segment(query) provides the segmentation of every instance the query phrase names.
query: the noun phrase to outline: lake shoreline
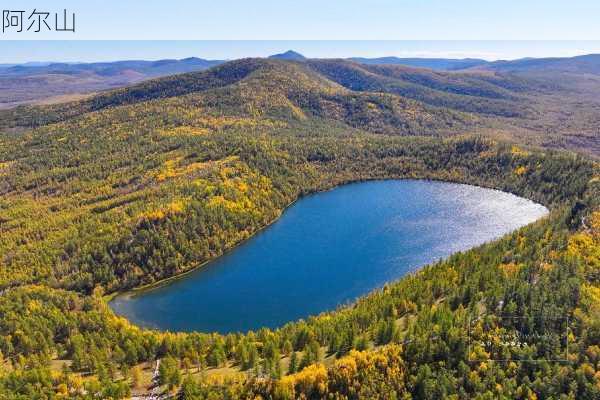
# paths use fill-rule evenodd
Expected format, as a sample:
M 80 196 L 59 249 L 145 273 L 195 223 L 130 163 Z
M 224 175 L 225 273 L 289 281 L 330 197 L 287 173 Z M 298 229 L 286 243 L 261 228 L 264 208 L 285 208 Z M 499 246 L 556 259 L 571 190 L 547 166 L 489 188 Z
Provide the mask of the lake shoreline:
M 337 189 L 340 190 L 345 187 L 347 188 L 339 193 L 347 193 L 340 198 L 340 194 L 323 198 L 337 198 L 337 203 L 329 203 L 328 208 L 339 208 L 338 205 L 343 207 L 345 205 L 348 209 L 345 211 L 347 214 L 344 214 L 346 219 L 349 214 L 353 216 L 352 220 L 356 219 L 354 212 L 358 212 L 360 217 L 364 219 L 365 215 L 369 215 L 374 208 L 371 207 L 374 204 L 376 209 L 381 201 L 380 195 L 383 194 L 383 199 L 388 202 L 384 207 L 387 210 L 389 207 L 390 211 L 385 212 L 394 212 L 398 214 L 387 215 L 388 220 L 391 217 L 395 218 L 397 215 L 399 223 L 404 223 L 414 224 L 416 221 L 404 220 L 402 215 L 402 207 L 414 208 L 418 212 L 420 222 L 424 218 L 431 217 L 435 221 L 441 215 L 430 214 L 428 209 L 431 207 L 449 206 L 450 215 L 458 215 L 442 218 L 442 224 L 457 223 L 456 219 L 461 212 L 453 209 L 457 206 L 456 201 L 465 202 L 466 207 L 459 205 L 469 212 L 471 209 L 478 212 L 482 210 L 496 210 L 495 212 L 512 203 L 515 208 L 516 215 L 505 209 L 503 212 L 508 212 L 506 217 L 495 217 L 492 219 L 491 225 L 486 228 L 482 228 L 487 222 L 480 223 L 482 227 L 475 227 L 474 231 L 458 227 L 455 229 L 463 229 L 466 233 L 461 234 L 464 238 L 454 243 L 448 237 L 438 244 L 451 250 L 443 250 L 442 254 L 439 249 L 417 248 L 415 255 L 418 254 L 419 259 L 401 261 L 402 271 L 384 279 L 378 275 L 366 279 L 364 284 L 360 278 L 360 284 L 356 281 L 356 266 L 353 263 L 360 262 L 361 265 L 369 265 L 370 259 L 363 258 L 350 261 L 354 272 L 347 279 L 354 279 L 345 283 L 350 284 L 346 291 L 342 283 L 338 284 L 337 291 L 333 297 L 339 301 L 343 293 L 353 293 L 351 297 L 342 298 L 343 303 L 351 302 L 353 298 L 355 300 L 374 289 L 401 278 L 407 271 L 404 269 L 408 267 L 419 269 L 435 260 L 429 259 L 434 256 L 437 258 L 441 254 L 443 258 L 450 256 L 456 252 L 470 249 L 483 243 L 477 238 L 479 234 L 483 234 L 483 238 L 487 238 L 486 241 L 499 238 L 506 233 L 511 232 L 525 225 L 520 222 L 521 218 L 531 218 L 526 216 L 534 215 L 530 213 L 533 211 L 526 212 L 526 209 L 536 209 L 536 207 L 543 207 L 544 210 L 543 214 L 547 214 L 549 210 L 538 203 L 508 192 L 460 182 L 451 182 L 446 180 L 436 180 L 436 179 L 415 179 L 415 178 L 406 178 L 406 179 L 364 179 L 344 182 L 322 190 L 316 190 L 299 196 L 284 207 L 275 218 L 267 224 L 258 229 L 249 236 L 231 247 L 218 256 L 201 263 L 180 274 L 122 292 L 117 292 L 104 297 L 108 304 L 118 298 L 123 299 L 125 302 L 115 306 L 115 303 L 108 305 L 114 313 L 123 317 L 129 318 L 132 323 L 145 327 L 154 327 L 157 326 L 151 318 L 148 321 L 144 321 L 143 318 L 136 318 L 136 315 L 146 315 L 138 310 L 148 307 L 148 297 L 143 300 L 132 300 L 139 295 L 151 292 L 155 289 L 168 286 L 174 282 L 181 281 L 192 273 L 201 270 L 209 263 L 224 259 L 223 256 L 233 253 L 233 250 L 244 249 L 242 245 L 282 219 L 286 211 L 299 201 L 322 193 L 331 192 Z M 262 264 L 266 262 L 275 262 L 272 260 L 270 261 L 265 261 L 274 254 L 281 257 L 280 253 L 285 246 L 289 246 L 289 243 L 280 245 L 268 238 L 264 239 L 261 246 L 264 248 L 266 246 L 270 249 L 266 260 L 263 255 L 256 259 L 246 259 L 245 263 L 253 263 L 258 269 L 252 269 L 252 272 L 242 272 L 242 275 L 247 275 L 245 282 L 256 282 L 250 286 L 256 285 L 257 282 L 262 282 L 263 287 L 267 290 L 258 290 L 255 295 L 253 291 L 256 290 L 257 286 L 243 289 L 249 297 L 249 303 L 244 302 L 240 305 L 242 308 L 253 307 L 254 304 L 254 310 L 260 309 L 260 307 L 257 308 L 255 302 L 266 301 L 262 298 L 266 293 L 270 293 L 271 298 L 280 299 L 284 304 L 287 294 L 280 294 L 282 297 L 278 297 L 278 290 L 288 290 L 294 292 L 298 289 L 295 282 L 290 282 L 289 279 L 299 279 L 301 285 L 306 276 L 302 274 L 314 273 L 314 279 L 318 282 L 323 277 L 321 272 L 310 271 L 310 268 L 306 272 L 297 273 L 298 268 L 303 269 L 303 265 L 318 264 L 324 262 L 334 263 L 329 265 L 346 266 L 347 260 L 336 260 L 324 261 L 325 259 L 312 256 L 313 258 L 303 258 L 303 254 L 295 254 L 295 260 L 301 260 L 296 262 L 301 262 L 288 272 L 279 271 L 278 273 L 284 273 L 278 279 L 284 278 L 283 288 L 273 289 L 269 281 L 270 277 L 265 272 Z M 205 315 L 205 317 L 212 312 L 212 309 L 204 310 L 204 314 L 200 311 L 206 306 L 204 303 L 206 301 L 211 302 L 215 297 L 223 297 L 229 289 L 236 291 L 239 284 L 239 281 L 225 285 L 216 277 L 220 292 L 215 293 L 212 287 L 200 289 L 207 282 L 206 279 L 213 279 L 216 276 L 239 274 L 239 264 L 234 269 L 225 273 L 224 270 L 216 270 L 217 272 L 211 272 L 209 275 L 202 275 L 204 277 L 199 281 L 195 278 L 191 283 L 178 283 L 176 288 L 150 295 L 150 299 L 163 296 L 169 296 L 164 298 L 163 301 L 175 301 L 172 306 L 175 316 L 162 315 L 159 319 L 168 320 L 169 318 L 178 318 L 180 328 L 165 327 L 164 325 L 158 324 L 161 330 L 177 331 L 177 330 L 188 330 L 187 328 L 181 328 L 181 314 L 186 313 L 180 307 L 189 307 L 190 301 L 194 300 L 184 300 L 181 298 L 178 300 L 176 298 L 181 296 L 192 296 L 192 299 L 195 299 L 198 295 L 200 298 L 196 299 L 196 306 L 200 315 Z M 336 304 L 323 303 L 326 308 L 315 309 L 315 304 L 318 304 L 318 296 L 312 296 L 308 303 L 313 303 L 303 306 L 298 305 L 300 309 L 308 308 L 311 311 L 306 316 L 320 313 L 322 311 L 330 310 L 331 307 L 336 307 L 341 303 Z M 344 248 L 345 244 L 334 244 L 334 242 L 324 242 L 319 245 L 327 249 L 333 249 L 335 252 L 345 257 L 346 254 L 353 259 L 352 251 Z M 225 310 L 237 301 L 241 301 L 237 293 L 231 298 L 227 295 L 228 301 L 224 305 L 213 304 L 213 309 Z M 359 185 L 358 189 L 348 189 L 347 187 L 354 184 L 368 183 L 368 182 L 381 182 L 382 185 L 369 186 L 362 188 Z M 279 268 L 285 269 L 290 267 L 284 262 L 285 258 L 278 261 L 270 267 L 273 271 L 278 271 Z M 321 221 L 328 221 L 334 211 L 319 210 Z M 166 303 L 161 303 L 163 305 L 155 310 L 162 310 L 162 314 L 172 314 L 164 306 Z M 306 211 L 306 206 L 303 206 L 303 220 L 312 214 L 312 211 Z M 215 265 L 217 268 L 224 268 L 224 265 L 227 267 L 228 264 L 223 264 L 223 262 L 231 263 L 231 258 Z M 196 289 L 198 292 L 189 292 L 191 284 L 200 284 L 200 286 Z M 526 225 L 544 216 L 538 213 L 535 220 L 527 219 L 524 224 Z M 363 232 L 359 230 L 350 237 L 360 238 Z M 431 183 L 452 185 L 447 190 L 441 185 L 429 185 Z M 413 236 L 408 236 L 408 241 L 415 238 L 422 238 L 417 233 Z M 283 232 L 289 231 L 289 219 L 285 228 L 281 228 L 278 231 L 281 232 L 281 229 L 284 229 Z M 310 237 L 310 233 L 308 233 L 307 241 L 314 244 L 314 239 Z M 374 248 L 379 245 L 376 241 L 366 248 Z M 425 240 L 432 240 L 431 233 L 426 233 Z M 178 294 L 178 290 L 188 290 L 187 294 Z M 293 312 L 288 322 L 296 319 L 295 314 Z M 408 195 L 408 199 L 413 199 L 408 203 L 405 202 L 404 196 Z M 282 319 L 286 313 L 280 312 L 278 319 Z M 287 304 L 274 306 L 281 308 L 287 307 Z M 377 255 L 373 260 L 377 269 Z M 381 253 L 388 253 L 391 251 L 386 248 Z M 309 230 L 304 229 L 302 235 L 306 235 Z M 363 207 L 366 200 L 371 205 Z M 328 226 L 328 223 L 322 224 L 321 229 Z M 232 256 L 234 260 L 240 257 L 235 254 Z M 313 285 L 303 286 L 312 290 Z M 374 287 L 372 279 L 378 279 Z M 315 207 L 315 205 L 324 202 L 314 203 L 309 207 Z M 470 238 L 468 242 L 463 242 L 467 236 Z M 294 240 L 297 241 L 299 237 L 297 232 Z M 327 275 L 326 279 L 337 279 Z M 134 304 L 126 304 L 126 302 L 132 300 Z M 331 224 L 335 225 L 335 220 L 331 220 Z M 387 190 L 388 192 L 382 192 L 378 195 L 381 190 Z M 389 242 L 382 242 L 385 247 Z M 356 207 L 366 209 L 359 211 Z M 339 229 L 339 221 L 335 229 Z M 192 329 L 193 330 L 206 331 L 202 329 Z M 247 253 L 248 249 L 240 250 Z M 522 209 L 524 214 L 519 216 Z M 519 200 L 512 200 L 513 196 Z M 419 198 L 423 193 L 426 196 Z M 463 222 L 458 222 L 459 227 Z M 502 226 L 510 227 L 510 230 Z M 303 239 L 303 245 L 307 245 Z M 495 232 L 490 236 L 490 232 Z M 265 282 L 269 282 L 266 287 Z M 223 315 L 228 315 L 226 311 Z M 458 198 L 454 195 L 459 194 Z M 478 189 L 485 190 L 481 192 Z M 497 228 L 495 224 L 499 223 Z M 215 328 L 220 331 L 221 328 Z M 146 305 L 138 305 L 138 304 L 146 304 Z M 365 257 L 361 254 L 360 257 Z M 268 315 L 265 318 L 270 318 Z M 432 195 L 435 197 L 428 197 Z M 418 229 L 419 224 L 416 225 Z M 447 227 L 445 229 L 452 229 Z M 473 232 L 479 232 L 475 234 Z

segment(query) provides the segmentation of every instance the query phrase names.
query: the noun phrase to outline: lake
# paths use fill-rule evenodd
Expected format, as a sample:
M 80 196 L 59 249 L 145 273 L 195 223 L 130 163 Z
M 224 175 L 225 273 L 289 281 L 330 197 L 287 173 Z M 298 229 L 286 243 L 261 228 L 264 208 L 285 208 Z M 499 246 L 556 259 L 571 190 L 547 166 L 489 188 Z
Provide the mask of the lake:
M 115 312 L 142 326 L 174 331 L 229 332 L 255 330 L 261 327 L 274 327 L 348 303 L 363 295 L 420 267 L 502 236 L 547 214 L 546 208 L 529 200 L 499 191 L 466 185 L 422 180 L 389 180 L 354 183 L 303 198 L 286 210 L 278 221 L 226 254 L 179 279 L 157 288 L 118 296 L 109 303 Z

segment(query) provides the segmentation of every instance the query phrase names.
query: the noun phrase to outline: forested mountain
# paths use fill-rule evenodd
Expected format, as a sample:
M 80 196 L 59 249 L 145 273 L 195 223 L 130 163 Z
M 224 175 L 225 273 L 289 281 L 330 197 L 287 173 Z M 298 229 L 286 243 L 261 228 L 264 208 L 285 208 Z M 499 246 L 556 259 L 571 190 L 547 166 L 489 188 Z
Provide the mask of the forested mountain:
M 219 60 L 206 60 L 194 57 L 179 60 L 167 59 L 155 61 L 131 60 L 111 62 L 85 63 L 40 63 L 0 66 L 0 108 L 13 107 L 20 104 L 62 102 L 94 92 L 125 86 L 151 78 L 187 72 L 204 70 L 224 62 Z
M 566 398 L 600 398 L 600 252 L 600 168 L 592 158 L 568 152 L 529 147 L 540 110 L 551 109 L 556 93 L 570 93 L 538 80 L 491 73 L 447 73 L 397 66 L 367 66 L 345 60 L 312 60 L 244 59 L 226 63 L 207 70 L 155 79 L 69 103 L 11 109 L 0 112 L 0 290 L 0 399 L 125 398 L 132 392 L 147 393 L 155 360 L 160 359 L 159 388 L 183 399 L 324 399 Z M 171 333 L 139 328 L 114 315 L 106 303 L 109 295 L 176 276 L 220 255 L 275 220 L 292 201 L 304 195 L 351 181 L 390 178 L 425 178 L 467 183 L 508 191 L 542 203 L 552 210 L 548 217 L 490 244 L 450 257 L 358 300 L 355 304 L 273 330 L 224 335 L 205 332 Z M 495 342 L 508 335 L 540 332 L 539 319 L 557 317 L 569 318 L 568 342 L 554 339 L 519 348 L 470 346 L 473 338 Z M 562 130 L 538 142 L 554 148 Z M 504 314 L 524 317 L 522 325 L 502 318 Z M 542 327 L 562 336 L 560 323 Z M 568 346 L 568 363 L 545 361 L 564 356 Z M 502 365 L 490 360 L 503 357 L 515 360 Z
M 401 134 L 430 134 L 456 132 L 473 121 L 475 117 L 447 109 L 432 106 L 403 97 L 379 92 L 350 90 L 322 75 L 305 63 L 285 62 L 279 60 L 243 59 L 225 64 L 203 72 L 184 74 L 149 81 L 135 86 L 114 91 L 72 104 L 60 104 L 42 108 L 26 109 L 20 108 L 4 111 L 3 123 L 10 127 L 29 126 L 66 120 L 80 114 L 116 106 L 134 104 L 151 100 L 168 99 L 186 95 L 196 96 L 203 105 L 226 108 L 231 112 L 246 114 L 251 107 L 261 114 L 302 120 L 310 116 L 342 121 L 357 127 L 367 127 L 372 131 Z
M 276 59 L 288 60 L 301 61 L 306 60 L 306 57 L 305 57 L 301 54 L 292 50 L 289 50 L 283 53 L 271 55 L 269 58 Z
M 483 62 L 479 60 L 423 59 L 399 59 L 388 57 L 378 59 L 322 60 L 308 59 L 292 50 L 271 56 L 271 62 L 280 59 L 298 62 L 297 68 L 319 73 L 321 79 L 325 78 L 355 92 L 386 93 L 417 101 L 429 106 L 466 113 L 472 127 L 479 133 L 546 147 L 569 149 L 595 155 L 600 154 L 600 136 L 597 128 L 600 123 L 600 90 L 599 57 L 595 55 L 561 58 L 524 59 L 511 61 Z M 139 61 L 123 61 L 108 63 L 76 64 L 45 63 L 28 65 L 8 66 L 0 68 L 0 108 L 13 108 L 21 103 L 53 104 L 88 98 L 95 92 L 102 92 L 109 88 L 126 87 L 153 77 L 195 71 L 202 71 L 223 61 L 190 58 L 181 60 Z M 191 74 L 190 78 L 178 77 L 162 82 L 163 87 L 186 80 L 194 87 L 176 92 L 166 90 L 161 96 L 172 96 L 199 89 L 192 80 L 205 78 Z M 234 61 L 225 70 L 245 68 L 242 61 Z M 255 68 L 268 68 L 268 63 L 259 67 L 258 59 L 254 59 Z M 26 112 L 27 118 L 40 113 L 35 110 Z M 390 132 L 389 127 L 380 127 L 380 131 Z M 3 118 L 0 123 L 6 125 L 7 118 Z M 139 93 L 146 89 L 132 88 Z M 152 94 L 144 94 L 141 98 L 148 98 Z
M 130 70 L 135 71 L 146 76 L 152 77 L 206 69 L 224 62 L 220 60 L 207 60 L 195 57 L 190 57 L 181 60 L 171 59 L 166 59 L 154 61 L 136 60 L 129 60 L 110 62 L 80 63 L 50 63 L 39 65 L 35 64 L 33 65 L 29 64 L 15 65 L 2 70 L 2 74 L 12 76 L 55 74 L 71 74 L 73 75 L 84 72 L 92 72 L 99 75 L 109 76 L 119 74 L 125 70 Z
M 600 53 L 580 56 L 570 57 L 559 58 L 561 57 L 549 58 L 528 58 L 509 61 L 497 61 L 475 66 L 475 69 L 483 69 L 501 72 L 520 73 L 538 73 L 542 72 L 549 73 L 564 73 L 587 74 L 600 74 Z
M 349 59 L 349 60 L 368 65 L 379 65 L 383 64 L 388 65 L 401 65 L 413 67 L 444 71 L 450 71 L 461 70 L 478 66 L 486 65 L 489 62 L 481 59 L 466 58 L 462 59 L 432 58 L 410 58 L 388 57 L 368 58 L 358 57 L 354 57 Z
M 310 67 L 331 79 L 350 89 L 358 91 L 384 92 L 392 93 L 423 102 L 429 105 L 470 112 L 511 117 L 524 116 L 526 112 L 524 103 L 519 101 L 519 93 L 537 90 L 535 83 L 501 76 L 491 76 L 472 74 L 454 74 L 435 72 L 430 70 L 388 65 L 363 65 L 342 60 L 317 60 L 309 62 Z
M 262 82 L 268 81 L 282 107 L 284 102 L 316 116 L 342 120 L 352 125 L 383 133 L 410 134 L 445 134 L 473 132 L 545 147 L 569 149 L 597 156 L 600 152 L 600 138 L 598 134 L 600 103 L 600 80 L 577 74 L 559 80 L 554 72 L 532 75 L 485 71 L 443 72 L 397 65 L 366 65 L 346 60 L 311 59 L 285 63 L 276 59 L 243 59 L 226 63 L 210 70 L 169 76 L 92 97 L 72 105 L 57 104 L 46 107 L 19 107 L 1 112 L 0 125 L 11 128 L 43 124 L 106 107 L 202 92 L 206 92 L 205 98 L 214 97 L 216 101 L 226 95 L 228 107 L 234 102 L 238 108 L 245 101 L 256 105 L 259 97 L 263 103 L 271 101 Z M 249 94 L 239 90 L 245 86 L 256 88 L 257 96 L 247 100 Z

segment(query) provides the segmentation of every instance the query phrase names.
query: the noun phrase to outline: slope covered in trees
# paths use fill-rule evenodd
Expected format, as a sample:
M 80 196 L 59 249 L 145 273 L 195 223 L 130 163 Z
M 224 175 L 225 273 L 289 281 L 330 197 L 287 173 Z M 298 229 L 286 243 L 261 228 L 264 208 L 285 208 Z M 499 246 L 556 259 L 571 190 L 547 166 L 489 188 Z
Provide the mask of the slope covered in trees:
M 20 107 L 0 112 L 0 127 L 18 132 L 37 126 L 62 121 L 89 112 L 115 106 L 188 95 L 201 96 L 212 106 L 239 108 L 242 113 L 257 112 L 244 107 L 244 103 L 273 108 L 264 83 L 272 82 L 269 86 L 280 106 L 295 106 L 312 116 L 334 119 L 371 132 L 391 134 L 452 135 L 458 132 L 483 134 L 490 137 L 546 147 L 568 149 L 597 156 L 600 152 L 597 133 L 600 85 L 598 76 L 583 73 L 548 70 L 532 73 L 521 71 L 470 70 L 447 72 L 387 64 L 366 65 L 346 60 L 320 60 L 310 59 L 288 62 L 276 59 L 244 59 L 230 62 L 206 71 L 176 75 L 101 94 L 74 104 L 57 104 L 41 107 Z
M 204 70 L 224 62 L 217 60 L 207 60 L 191 57 L 180 60 L 167 59 L 154 61 L 130 60 L 111 62 L 83 63 L 30 63 L 18 65 L 0 65 L 0 85 L 3 89 L 0 93 L 0 108 L 9 108 L 24 104 L 46 104 L 56 102 L 64 102 L 79 96 L 85 97 L 91 93 L 129 85 L 151 78 L 179 73 Z
M 387 57 L 370 58 L 358 57 L 353 57 L 348 59 L 362 64 L 379 65 L 401 65 L 419 68 L 426 68 L 434 70 L 449 71 L 461 70 L 485 65 L 489 63 L 488 61 L 482 59 L 470 58 L 458 59 L 436 58 L 402 58 L 389 56 Z
M 454 74 L 435 72 L 430 70 L 388 65 L 363 65 L 341 60 L 314 60 L 309 65 L 329 78 L 352 90 L 392 93 L 423 102 L 429 105 L 469 112 L 511 117 L 524 116 L 526 112 L 525 104 L 518 101 L 518 93 L 535 89 L 532 82 L 523 81 L 519 82 L 515 79 L 511 79 L 473 74 Z
M 597 398 L 599 394 L 598 296 L 600 222 L 598 165 L 586 157 L 549 150 L 536 150 L 471 135 L 440 139 L 446 132 L 455 134 L 474 123 L 475 114 L 433 106 L 395 94 L 354 89 L 333 81 L 305 64 L 276 60 L 242 60 L 203 72 L 165 78 L 67 105 L 17 110 L 3 114 L 0 147 L 0 345 L 4 367 L 0 379 L 0 398 L 122 398 L 139 385 L 139 369 L 157 359 L 163 360 L 158 379 L 181 398 L 418 398 L 540 398 Z M 411 177 L 463 182 L 510 191 L 551 207 L 551 216 L 502 239 L 428 267 L 363 298 L 354 305 L 270 330 L 223 336 L 209 333 L 167 333 L 138 328 L 110 312 L 104 295 L 174 276 L 223 253 L 279 216 L 288 203 L 305 194 L 355 180 Z M 480 340 L 539 329 L 533 321 L 556 317 L 569 317 L 569 363 L 519 361 L 564 356 L 567 343 L 562 340 L 506 350 L 501 354 L 516 361 L 506 366 L 489 361 L 499 349 L 469 346 L 472 330 Z M 505 314 L 522 316 L 531 323 L 518 325 L 499 317 Z M 491 98 L 512 89 L 485 86 Z M 459 92 L 466 81 L 451 81 L 448 93 Z M 426 85 L 440 91 L 441 77 L 432 76 Z M 216 370 L 235 369 L 234 375 L 211 375 Z M 563 330 L 560 324 L 543 327 L 559 335 Z M 377 76 L 400 73 L 384 69 Z

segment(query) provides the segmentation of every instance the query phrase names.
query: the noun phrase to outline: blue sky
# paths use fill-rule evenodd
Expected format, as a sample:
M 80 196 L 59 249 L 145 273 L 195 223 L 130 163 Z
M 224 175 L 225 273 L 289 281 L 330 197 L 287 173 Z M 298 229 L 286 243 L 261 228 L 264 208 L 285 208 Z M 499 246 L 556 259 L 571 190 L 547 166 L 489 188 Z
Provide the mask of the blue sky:
M 183 0 L 2 0 L 0 9 L 59 11 L 65 8 L 76 13 L 78 30 L 75 36 L 81 39 L 263 39 L 267 40 L 284 39 L 402 39 L 509 40 L 520 39 L 561 40 L 574 39 L 600 39 L 600 2 L 596 0 L 352 0 L 224 0 L 217 1 Z M 31 34 L 28 39 L 40 38 L 40 34 Z M 55 32 L 47 38 L 56 38 L 61 35 Z
M 484 0 L 294 0 L 223 0 L 219 1 L 151 0 L 1 0 L 0 9 L 58 12 L 65 8 L 76 15 L 76 32 L 0 32 L 0 62 L 20 62 L 30 60 L 88 61 L 130 58 L 150 59 L 195 56 L 210 58 L 234 58 L 242 56 L 263 55 L 293 47 L 314 57 L 362 55 L 435 56 L 469 56 L 487 58 L 516 58 L 525 56 L 564 55 L 599 52 L 600 28 L 600 1 L 596 0 Z M 104 42 L 72 44 L 40 42 L 44 40 L 175 40 L 179 42 Z M 354 40 L 345 43 L 313 42 L 309 40 Z M 24 39 L 39 41 L 17 44 L 7 41 Z M 554 42 L 557 40 L 569 40 L 578 42 Z M 288 40 L 302 40 L 288 45 Z M 497 40 L 482 44 L 481 40 Z M 528 40 L 519 44 L 513 40 Z M 401 40 L 409 42 L 380 42 Z M 240 40 L 264 40 L 246 42 Z

